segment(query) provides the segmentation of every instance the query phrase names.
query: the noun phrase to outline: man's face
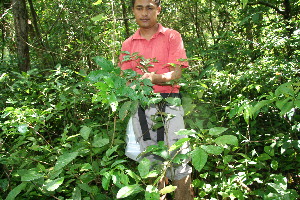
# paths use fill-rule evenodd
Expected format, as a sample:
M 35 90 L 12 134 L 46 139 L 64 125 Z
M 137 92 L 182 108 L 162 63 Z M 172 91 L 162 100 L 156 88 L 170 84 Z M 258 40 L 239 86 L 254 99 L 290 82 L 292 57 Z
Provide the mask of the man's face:
M 157 17 L 161 10 L 161 7 L 158 7 L 153 0 L 136 0 L 133 8 L 133 12 L 137 23 L 141 28 L 150 28 L 157 24 Z

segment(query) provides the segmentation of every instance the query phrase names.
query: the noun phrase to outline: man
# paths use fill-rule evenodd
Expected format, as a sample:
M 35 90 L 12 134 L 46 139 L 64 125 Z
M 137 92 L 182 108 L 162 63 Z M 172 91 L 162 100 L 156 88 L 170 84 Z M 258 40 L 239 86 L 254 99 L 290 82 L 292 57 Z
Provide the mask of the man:
M 141 75 L 141 79 L 150 79 L 153 84 L 154 93 L 160 93 L 162 97 L 180 97 L 179 92 L 180 87 L 177 85 L 166 84 L 169 82 L 181 78 L 182 71 L 181 70 L 182 67 L 188 67 L 188 63 L 179 59 L 186 59 L 186 55 L 180 33 L 174 30 L 166 28 L 157 22 L 157 18 L 161 11 L 160 0 L 132 0 L 132 10 L 139 28 L 134 35 L 125 40 L 122 46 L 122 51 L 126 51 L 131 53 L 139 52 L 140 55 L 147 59 L 151 59 L 155 58 L 158 61 L 151 63 L 154 67 L 149 67 L 147 72 L 142 71 L 137 65 L 137 61 L 131 60 L 122 62 L 124 54 L 120 54 L 121 70 L 132 69 Z M 133 117 L 133 121 L 134 131 L 139 141 L 142 152 L 148 146 L 157 144 L 158 141 L 164 141 L 169 147 L 184 136 L 179 136 L 174 133 L 184 128 L 183 115 L 183 111 L 181 106 L 166 105 L 162 107 L 156 105 L 152 105 L 144 111 L 141 107 Z M 187 165 L 187 160 L 180 166 L 175 167 L 168 171 L 167 178 L 172 179 L 172 185 L 176 185 L 175 196 L 175 200 L 188 200 L 192 199 L 191 184 L 191 167 Z M 163 110 L 166 113 L 172 114 L 174 117 L 166 122 L 161 134 L 159 130 L 155 131 L 151 129 L 154 123 L 150 117 Z M 146 123 L 148 135 L 142 130 Z M 152 161 L 158 158 L 153 155 L 148 157 Z M 180 153 L 186 153 L 188 148 L 184 148 Z

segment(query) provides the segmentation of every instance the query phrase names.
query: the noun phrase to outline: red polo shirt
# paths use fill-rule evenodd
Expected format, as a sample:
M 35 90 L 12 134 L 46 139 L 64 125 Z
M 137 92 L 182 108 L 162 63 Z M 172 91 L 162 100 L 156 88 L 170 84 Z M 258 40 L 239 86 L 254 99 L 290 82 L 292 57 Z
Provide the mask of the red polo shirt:
M 150 63 L 155 66 L 147 68 L 149 72 L 154 72 L 157 74 L 162 74 L 170 71 L 170 63 L 178 64 L 184 67 L 188 67 L 188 62 L 179 61 L 179 59 L 187 59 L 186 54 L 181 36 L 177 31 L 163 27 L 160 23 L 158 30 L 149 41 L 144 38 L 140 37 L 140 30 L 137 30 L 135 34 L 128 38 L 122 45 L 122 51 L 127 51 L 131 53 L 139 52 L 139 56 L 140 55 L 147 59 L 155 58 L 159 62 Z M 154 85 L 153 89 L 155 93 L 179 93 L 179 85 L 165 85 L 167 86 L 159 85 Z M 144 73 L 137 67 L 138 63 L 132 60 L 128 61 L 122 62 L 124 54 L 120 54 L 121 68 L 122 70 L 131 69 L 135 71 L 140 74 Z

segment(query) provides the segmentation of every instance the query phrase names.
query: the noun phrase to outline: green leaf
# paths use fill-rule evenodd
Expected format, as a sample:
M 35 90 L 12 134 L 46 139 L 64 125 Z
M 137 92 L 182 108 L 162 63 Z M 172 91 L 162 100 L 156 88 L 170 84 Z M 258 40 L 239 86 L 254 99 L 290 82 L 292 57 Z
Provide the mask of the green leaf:
M 263 161 L 269 160 L 272 158 L 266 153 L 261 153 L 263 154 L 259 155 L 258 160 Z
M 81 191 L 79 187 L 75 187 L 72 193 L 72 199 L 75 200 L 81 200 Z
M 129 113 L 132 102 L 133 101 L 128 101 L 124 103 L 119 110 L 119 117 L 121 120 L 125 120 L 124 119 L 128 114 Z
M 194 130 L 190 130 L 182 129 L 177 132 L 174 133 L 177 135 L 195 135 L 196 133 L 196 131 Z
M 228 144 L 236 146 L 238 146 L 238 140 L 236 136 L 232 135 L 224 135 L 222 136 L 221 136 L 215 139 L 216 144 L 220 146 L 224 146 L 224 145 Z
M 4 81 L 6 76 L 8 76 L 7 73 L 3 73 L 0 77 L 0 83 Z
M 96 56 L 94 59 L 97 65 L 98 65 L 104 70 L 108 72 L 112 72 L 114 68 L 113 63 L 102 57 Z M 95 17 L 100 17 L 95 19 L 102 19 L 100 18 L 104 15 L 102 14 L 99 15 Z
M 291 102 L 287 102 L 283 107 L 281 110 L 280 114 L 283 115 L 284 115 L 292 109 L 294 108 L 294 104 L 291 100 Z
M 196 170 L 200 172 L 205 165 L 207 161 L 208 155 L 204 150 L 199 147 L 196 147 L 192 152 L 192 163 Z
M 219 146 L 209 145 L 203 145 L 200 147 L 208 153 L 208 154 L 219 155 L 223 152 L 223 148 Z
M 269 185 L 275 189 L 278 193 L 282 193 L 280 192 L 287 190 L 287 178 L 279 174 L 273 174 L 272 176 L 271 174 L 271 179 L 275 180 L 274 181 L 274 183 L 268 183 L 268 185 Z
M 149 159 L 145 158 L 143 158 L 140 162 L 138 166 L 138 170 L 141 177 L 144 178 L 147 176 L 150 170 L 151 166 L 151 161 Z
M 259 102 L 253 107 L 253 109 L 251 111 L 253 115 L 260 111 L 261 108 L 270 104 L 275 101 L 273 100 L 264 100 Z
M 161 197 L 160 196 L 159 192 L 157 188 L 151 185 L 147 185 L 145 195 L 145 200 L 157 200 Z
M 57 161 L 54 167 L 54 171 L 58 171 L 63 168 L 77 157 L 78 153 L 79 152 L 72 152 L 70 153 L 66 153 L 58 157 Z
M 220 127 L 216 127 L 209 129 L 209 134 L 215 136 L 219 135 L 226 131 L 228 128 Z
M 279 165 L 278 166 L 278 162 L 276 160 L 272 160 L 271 163 L 271 168 L 275 170 L 277 170 Z
M 144 190 L 138 185 L 136 183 L 135 185 L 131 185 L 122 187 L 118 192 L 117 195 L 118 200 L 120 198 L 124 198 L 129 196 L 133 194 L 139 193 L 140 192 Z
M 279 86 L 275 91 L 275 95 L 278 97 L 280 97 L 282 94 L 288 97 L 288 96 L 293 97 L 294 97 L 294 90 L 292 84 L 292 82 L 287 82 L 289 83 L 285 83 Z
M 78 184 L 78 187 L 83 190 L 89 193 L 93 193 L 93 188 L 91 187 L 86 183 L 81 183 L 83 184 Z
M 14 200 L 19 194 L 26 186 L 28 184 L 25 182 L 23 182 L 10 191 L 5 200 Z
M 92 130 L 91 128 L 87 126 L 83 126 L 80 131 L 80 135 L 86 140 L 88 140 L 90 134 Z
M 248 0 L 242 0 L 243 9 L 244 8 L 245 8 L 248 2 Z
M 62 178 L 58 178 L 54 180 L 48 180 L 46 181 L 44 186 L 47 191 L 54 191 L 63 183 L 64 179 L 64 177 L 60 177 Z
M 107 15 L 106 17 L 104 14 L 100 14 L 96 16 L 91 18 L 92 21 L 103 21 L 107 19 Z
M 117 146 L 113 146 L 113 147 L 108 149 L 105 154 L 108 158 L 114 153 L 115 153 L 117 149 L 119 146 L 120 145 L 115 145 Z
M 132 171 L 130 170 L 126 170 L 126 173 L 132 178 L 137 181 L 137 182 L 141 180 L 141 178 L 136 174 Z
M 180 139 L 173 144 L 169 149 L 169 151 L 173 151 L 182 147 L 184 143 L 190 140 L 190 138 L 184 138 Z
M 28 124 L 23 124 L 18 126 L 18 131 L 23 134 L 26 134 L 24 133 L 28 132 Z
M 109 185 L 110 183 L 111 177 L 110 173 L 106 172 L 106 174 L 105 172 L 102 178 L 102 186 L 104 190 L 108 190 L 109 189 Z
M 104 138 L 100 135 L 95 135 L 94 137 L 93 144 L 92 142 L 93 147 L 102 147 L 108 144 L 109 144 L 109 139 L 105 138 Z
M 266 153 L 270 156 L 274 156 L 274 148 L 270 146 L 265 146 L 264 149 L 265 153 Z
M 38 179 L 43 177 L 44 175 L 36 171 L 36 169 L 30 169 L 28 170 L 18 170 L 18 173 L 21 177 L 21 181 L 30 181 Z
M 93 5 L 98 5 L 102 3 L 102 0 L 98 0 L 98 1 L 93 3 Z
M 165 99 L 169 104 L 176 106 L 180 106 L 181 104 L 181 100 L 182 99 L 178 98 L 169 97 Z
M 174 186 L 171 185 L 167 186 L 160 190 L 160 194 L 164 195 L 165 194 L 170 193 L 176 190 L 177 186 Z

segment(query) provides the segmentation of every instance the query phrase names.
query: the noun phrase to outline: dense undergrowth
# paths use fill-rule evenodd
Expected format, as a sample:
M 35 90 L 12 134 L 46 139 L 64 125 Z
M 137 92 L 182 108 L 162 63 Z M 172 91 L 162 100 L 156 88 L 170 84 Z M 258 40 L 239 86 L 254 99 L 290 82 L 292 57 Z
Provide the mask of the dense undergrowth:
M 171 193 L 175 188 L 170 185 L 160 192 L 157 188 L 157 181 L 163 173 L 164 169 L 150 169 L 150 163 L 144 159 L 139 165 L 124 156 L 126 123 L 131 112 L 134 112 L 138 102 L 158 102 L 162 100 L 151 94 L 150 82 L 135 80 L 136 89 L 125 87 L 127 79 L 132 79 L 136 74 L 128 71 L 121 78 L 119 69 L 103 58 L 96 57 L 94 62 L 100 66 L 99 70 L 88 72 L 75 70 L 70 67 L 57 65 L 54 70 L 40 70 L 34 69 L 25 73 L 2 71 L 0 77 L 1 89 L 0 178 L 0 199 L 114 199 L 118 198 L 133 199 L 157 199 L 160 193 Z M 182 102 L 186 113 L 185 120 L 187 129 L 177 133 L 190 135 L 189 139 L 180 141 L 169 148 L 176 150 L 188 140 L 192 148 L 189 154 L 170 157 L 167 147 L 161 144 L 149 150 L 164 158 L 166 166 L 172 163 L 179 163 L 186 157 L 192 158 L 191 164 L 194 168 L 193 181 L 196 199 L 295 199 L 299 198 L 300 166 L 299 148 L 300 104 L 298 70 L 295 62 L 284 62 L 266 70 L 270 63 L 263 60 L 244 66 L 243 70 L 225 71 L 214 65 L 199 71 L 192 69 L 199 66 L 199 58 L 190 60 L 191 68 L 185 70 L 181 81 L 183 97 Z M 179 103 L 175 100 L 169 99 L 168 103 Z

